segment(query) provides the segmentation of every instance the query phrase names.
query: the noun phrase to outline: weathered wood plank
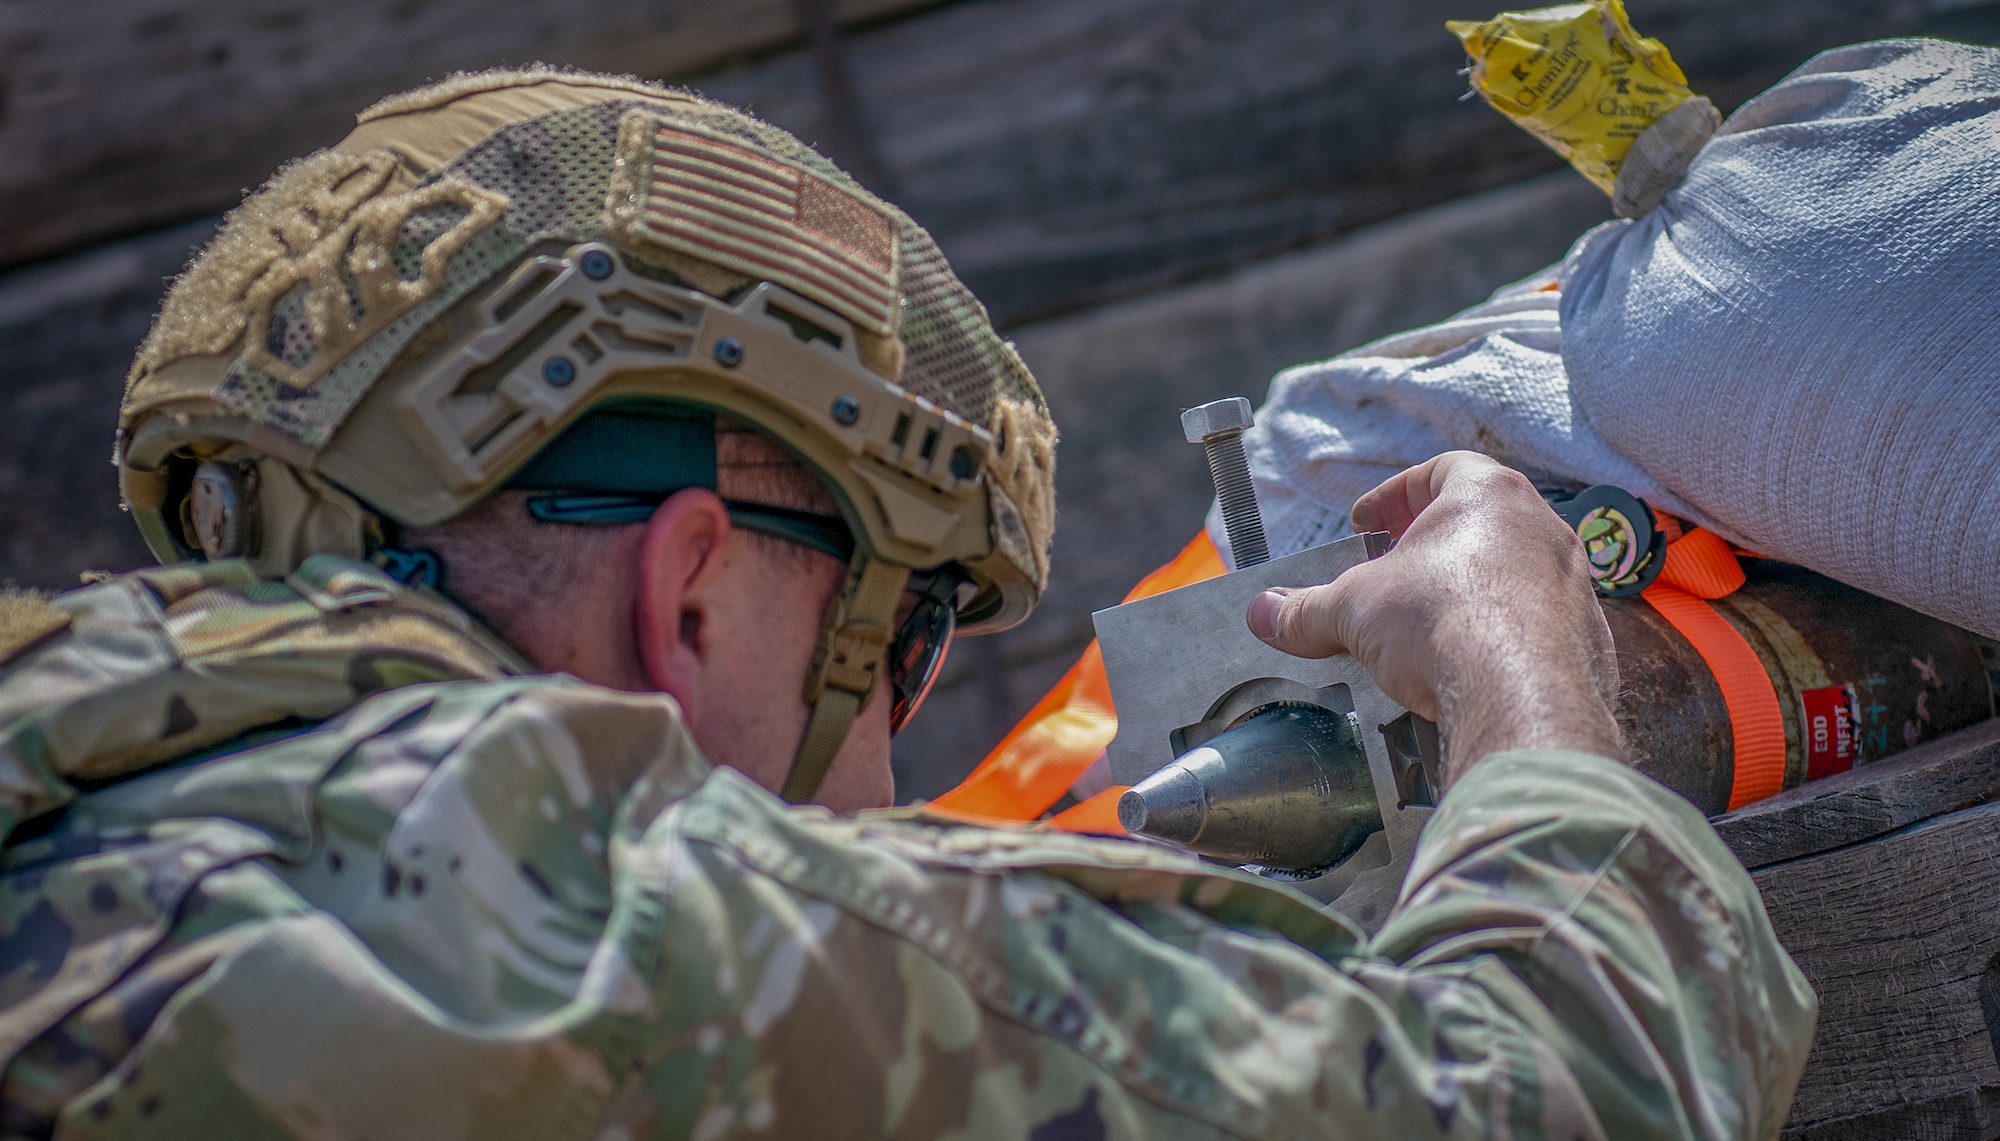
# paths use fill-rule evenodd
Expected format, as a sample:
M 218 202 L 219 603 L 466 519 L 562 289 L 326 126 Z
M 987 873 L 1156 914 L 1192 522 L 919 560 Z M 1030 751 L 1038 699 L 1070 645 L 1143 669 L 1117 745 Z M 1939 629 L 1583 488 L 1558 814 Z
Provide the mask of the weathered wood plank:
M 1718 832 L 1752 871 L 1778 933 L 1820 995 L 1822 1012 L 1814 1049 L 1785 1136 L 1793 1141 L 1858 1141 L 1881 1138 L 1978 1139 L 2000 1135 L 2000 1067 L 1993 1055 L 2000 985 L 1995 956 L 2000 944 L 2000 804 L 1987 803 L 2000 791 L 2000 721 L 1995 719 L 1920 746 L 1895 758 L 1794 789 L 1716 820 Z
M 1302 4 L 1292 0 L 979 0 L 856 35 L 848 42 L 859 95 L 898 200 L 935 232 L 967 281 L 1005 324 L 1018 323 L 1195 276 L 1555 168 L 1553 156 L 1478 100 L 1463 102 L 1462 50 L 1441 28 L 1447 18 L 1486 16 L 1504 5 L 1488 0 L 1419 0 Z M 1923 28 L 1928 8 L 1882 0 L 1798 0 L 1778 7 L 1714 0 L 1635 0 L 1628 6 L 1641 29 L 1665 39 L 1699 88 L 1730 108 L 1827 46 Z M 708 94 L 748 105 L 808 138 L 823 134 L 814 73 L 804 58 L 784 57 L 699 82 Z
M 966 0 L 843 0 L 846 20 L 919 12 L 847 37 L 861 117 L 898 198 L 932 228 L 1003 322 L 1018 323 L 1214 271 L 1555 167 L 1554 157 L 1478 102 L 1459 103 L 1461 54 L 1440 23 L 1492 9 L 1462 0 L 1305 4 L 1284 0 Z M 333 6 L 293 0 L 0 0 L 0 265 L 224 208 L 285 158 L 337 138 L 356 109 L 382 94 L 452 70 L 532 59 L 679 78 L 701 73 L 723 57 L 766 52 L 798 39 L 793 0 L 582 0 L 552 7 L 523 0 L 360 0 Z M 1700 87 L 1729 107 L 1823 47 L 1869 36 L 1923 30 L 1934 5 L 1878 0 L 1799 0 L 1779 7 L 1712 0 L 1636 0 L 1633 14 L 1645 30 L 1665 37 Z M 811 54 L 789 51 L 701 79 L 710 94 L 752 105 L 808 137 L 831 142 Z
M 1923 1135 L 1917 1129 L 1957 1130 L 1965 1112 L 1944 1104 L 2000 1082 L 2000 1068 L 1982 1011 L 1981 986 L 2000 944 L 2000 804 L 1985 804 L 1937 817 L 1862 843 L 1753 871 L 1778 934 L 1820 996 L 1822 1010 L 1816 1040 L 1792 1114 L 1794 1128 L 1829 1121 L 1829 1136 L 1858 1134 L 1832 1129 L 1832 1119 L 1898 1110 L 1910 1116 L 1907 1133 L 1890 1118 L 1877 1118 L 1867 1136 Z
M 1995 1135 L 1988 1123 L 1994 1120 L 1993 1090 L 1966 1089 L 1934 1100 L 1900 1105 L 1785 1129 L 1782 1135 L 1785 1141 L 1884 1141 L 1892 1138 L 1901 1141 L 1987 1141 Z
M 206 239 L 213 226 L 202 223 L 123 242 L 103 249 L 0 276 L 0 580 L 56 590 L 75 586 L 83 569 L 126 569 L 152 561 L 129 518 L 120 510 L 110 450 L 123 378 L 132 354 L 150 324 L 166 280 L 180 270 L 192 246 Z
M 1983 803 L 2000 795 L 2000 718 L 1927 743 L 1890 759 L 1798 787 L 1714 820 L 1718 831 L 1747 868 L 1755 868 L 1864 841 L 1926 818 Z
M 571 0 L 555 5 L 528 0 L 347 0 L 337 5 L 291 0 L 5 0 L 0 3 L 0 227 L 0 265 L 38 257 L 115 234 L 220 211 L 286 159 L 338 139 L 368 102 L 453 71 L 541 60 L 616 72 L 675 77 L 709 69 L 732 57 L 782 48 L 802 37 L 794 0 Z M 932 0 L 840 0 L 835 9 L 843 20 L 871 19 L 936 3 Z

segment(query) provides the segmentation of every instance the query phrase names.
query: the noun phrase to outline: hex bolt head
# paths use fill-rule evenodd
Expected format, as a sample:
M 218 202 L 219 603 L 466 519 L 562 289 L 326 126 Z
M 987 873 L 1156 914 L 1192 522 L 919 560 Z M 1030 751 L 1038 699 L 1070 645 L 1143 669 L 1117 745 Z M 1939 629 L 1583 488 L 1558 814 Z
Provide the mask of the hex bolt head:
M 721 366 L 732 369 L 740 365 L 744 357 L 744 349 L 740 341 L 732 337 L 723 337 L 716 342 L 713 352 L 714 358 Z
M 843 426 L 851 426 L 859 420 L 862 411 L 860 403 L 851 395 L 840 395 L 832 402 L 830 413 L 835 422 Z
M 551 385 L 557 387 L 565 387 L 575 380 L 577 372 L 575 364 L 564 356 L 551 356 L 544 361 L 541 372 L 544 380 Z
M 611 254 L 601 249 L 588 249 L 581 255 L 579 267 L 584 276 L 592 280 L 602 281 L 611 277 L 615 269 L 615 263 Z
M 1247 398 L 1235 397 L 1204 404 L 1181 412 L 1181 420 L 1187 441 L 1191 443 L 1204 443 L 1214 436 L 1232 432 L 1239 433 L 1253 426 L 1252 407 Z

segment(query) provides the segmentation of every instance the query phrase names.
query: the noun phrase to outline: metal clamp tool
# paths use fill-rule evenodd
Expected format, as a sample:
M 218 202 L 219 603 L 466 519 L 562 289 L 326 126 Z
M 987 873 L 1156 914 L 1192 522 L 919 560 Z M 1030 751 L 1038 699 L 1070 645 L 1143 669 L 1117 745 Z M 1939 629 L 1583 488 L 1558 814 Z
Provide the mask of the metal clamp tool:
M 1182 418 L 1189 440 L 1205 445 L 1238 569 L 1223 576 L 1093 614 L 1120 726 L 1106 753 L 1115 780 L 1135 786 L 1119 801 L 1120 822 L 1134 834 L 1155 838 L 1291 883 L 1372 929 L 1388 915 L 1435 797 L 1440 749 L 1436 729 L 1390 701 L 1351 655 L 1309 660 L 1285 654 L 1254 637 L 1244 620 L 1250 600 L 1267 588 L 1317 586 L 1390 548 L 1386 533 L 1360 534 L 1271 561 L 1239 436 L 1252 423 L 1248 400 L 1234 398 L 1187 411 Z

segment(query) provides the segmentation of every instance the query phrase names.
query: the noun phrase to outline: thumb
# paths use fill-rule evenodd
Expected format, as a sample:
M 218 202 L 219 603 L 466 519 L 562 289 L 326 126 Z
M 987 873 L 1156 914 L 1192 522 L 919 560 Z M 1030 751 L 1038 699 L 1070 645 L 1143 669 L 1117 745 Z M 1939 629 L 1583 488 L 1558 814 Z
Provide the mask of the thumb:
M 1246 617 L 1251 633 L 1279 650 L 1303 658 L 1326 658 L 1350 649 L 1349 623 L 1352 617 L 1347 582 L 1354 572 L 1365 569 L 1357 566 L 1328 585 L 1304 588 L 1270 588 L 1252 599 Z

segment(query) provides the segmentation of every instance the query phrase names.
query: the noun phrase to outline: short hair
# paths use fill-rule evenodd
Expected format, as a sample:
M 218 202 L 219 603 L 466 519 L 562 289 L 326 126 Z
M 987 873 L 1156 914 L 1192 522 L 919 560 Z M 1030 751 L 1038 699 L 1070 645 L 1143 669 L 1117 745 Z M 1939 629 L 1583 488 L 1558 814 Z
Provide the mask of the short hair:
M 443 591 L 505 637 L 562 587 L 584 586 L 616 558 L 618 550 L 647 525 L 643 523 L 604 525 L 549 522 L 532 518 L 525 505 L 532 492 L 501 490 L 441 525 L 403 530 L 401 546 L 435 552 L 444 566 Z M 761 503 L 838 516 L 839 506 L 828 486 L 774 439 L 747 425 L 718 415 L 715 424 L 718 493 L 725 499 Z M 809 548 L 758 532 L 742 531 L 769 559 L 803 562 L 814 554 Z

